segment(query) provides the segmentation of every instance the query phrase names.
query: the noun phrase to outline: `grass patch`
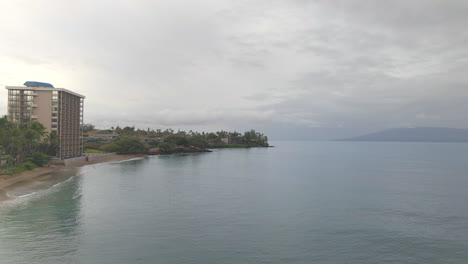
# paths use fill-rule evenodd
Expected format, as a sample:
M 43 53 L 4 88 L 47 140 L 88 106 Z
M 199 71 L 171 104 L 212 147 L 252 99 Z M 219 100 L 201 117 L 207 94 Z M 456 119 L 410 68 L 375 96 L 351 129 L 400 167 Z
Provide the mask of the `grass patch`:
M 88 148 L 90 149 L 87 149 L 83 152 L 88 153 L 105 153 L 104 151 L 96 149 Z

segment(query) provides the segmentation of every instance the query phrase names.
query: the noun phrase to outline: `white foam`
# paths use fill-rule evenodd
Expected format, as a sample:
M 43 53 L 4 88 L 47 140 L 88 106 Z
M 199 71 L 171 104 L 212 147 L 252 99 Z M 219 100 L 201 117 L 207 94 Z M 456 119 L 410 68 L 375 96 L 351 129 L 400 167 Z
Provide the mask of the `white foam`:
M 76 175 L 72 176 L 66 180 L 65 181 L 59 182 L 51 186 L 50 188 L 54 188 L 59 186 L 70 181 L 76 177 Z
M 37 191 L 27 194 L 17 196 L 11 195 L 8 191 L 6 195 L 11 198 L 20 199 L 26 197 L 28 197 L 37 193 L 38 192 L 40 191 Z
M 111 164 L 118 164 L 131 161 L 140 160 L 144 159 L 146 157 L 139 157 L 137 158 L 133 158 L 125 160 L 113 162 L 109 163 Z
M 12 198 L 11 200 L 7 200 L 0 203 L 0 205 L 4 204 L 8 204 L 10 205 L 26 203 L 31 200 L 37 198 L 41 197 L 55 191 L 59 190 L 58 187 L 70 181 L 77 176 L 73 176 L 68 179 L 62 182 L 57 183 L 53 185 L 48 188 L 40 190 L 36 190 L 29 193 L 17 195 L 16 196 L 14 191 L 6 192 L 5 195 L 10 198 Z

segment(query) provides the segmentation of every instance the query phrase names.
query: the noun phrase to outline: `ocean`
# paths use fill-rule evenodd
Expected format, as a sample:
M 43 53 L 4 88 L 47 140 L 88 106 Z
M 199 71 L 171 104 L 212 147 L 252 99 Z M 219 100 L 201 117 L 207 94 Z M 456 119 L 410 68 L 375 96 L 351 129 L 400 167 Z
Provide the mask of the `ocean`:
M 175 263 L 213 264 L 228 263 L 422 263 L 468 263 L 468 144 L 446 143 L 282 142 L 272 142 L 275 148 L 217 149 L 210 153 L 158 156 L 126 161 L 85 166 L 77 171 L 75 176 L 63 182 L 51 184 L 52 187 L 32 193 L 23 190 L 17 199 L 0 203 L 0 263 L 113 263 Z

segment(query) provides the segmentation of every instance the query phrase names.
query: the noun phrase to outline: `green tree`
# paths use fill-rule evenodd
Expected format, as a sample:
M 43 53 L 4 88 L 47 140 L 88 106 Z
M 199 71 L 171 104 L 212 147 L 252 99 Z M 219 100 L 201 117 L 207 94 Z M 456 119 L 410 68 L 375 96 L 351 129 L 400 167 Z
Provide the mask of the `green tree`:
M 41 167 L 48 163 L 49 162 L 51 158 L 47 155 L 43 153 L 39 152 L 33 152 L 30 157 L 25 158 L 25 162 L 29 161 Z
M 95 129 L 95 126 L 91 124 L 83 124 L 82 127 L 82 129 L 84 133 L 92 131 Z
M 128 137 L 124 136 L 126 137 L 121 137 L 117 139 L 114 143 L 115 147 L 115 151 L 118 153 L 125 154 L 146 153 L 148 152 L 148 148 L 139 138 L 133 137 Z
M 172 151 L 172 147 L 171 144 L 167 143 L 168 142 L 165 142 L 158 144 L 158 147 L 159 151 L 163 154 L 167 154 L 171 152 Z
M 46 155 L 52 144 L 56 144 L 56 140 L 51 140 L 51 136 L 55 136 L 46 132 L 44 127 L 41 123 L 34 121 L 24 124 L 18 125 L 8 121 L 6 117 L 2 117 L 0 120 L 0 145 L 1 155 L 7 157 L 7 164 L 9 167 L 18 166 L 25 161 L 26 157 L 32 158 L 33 153 L 39 153 L 45 156 L 41 158 L 47 161 Z M 34 154 L 37 162 L 40 166 L 44 164 L 38 157 L 39 154 Z
M 171 143 L 169 144 L 174 144 L 178 146 L 183 146 L 188 147 L 189 145 L 189 141 L 186 137 L 178 135 L 170 135 L 164 139 L 164 142 Z

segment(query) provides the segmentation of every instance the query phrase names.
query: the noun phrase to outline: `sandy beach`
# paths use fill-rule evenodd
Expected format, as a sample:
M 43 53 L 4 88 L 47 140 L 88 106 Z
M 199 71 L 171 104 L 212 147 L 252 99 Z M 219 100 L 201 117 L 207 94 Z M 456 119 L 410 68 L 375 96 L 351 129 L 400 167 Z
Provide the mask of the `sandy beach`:
M 105 155 L 101 156 L 98 160 L 90 161 L 85 161 L 78 163 L 76 163 L 72 166 L 56 165 L 51 165 L 50 167 L 46 167 L 36 168 L 32 170 L 13 175 L 0 175 L 0 202 L 11 199 L 12 198 L 5 194 L 10 190 L 14 190 L 16 188 L 26 188 L 31 185 L 36 181 L 46 180 L 52 173 L 56 173 L 63 172 L 62 180 L 65 180 L 74 175 L 79 167 L 100 163 L 119 161 L 146 156 L 141 154 L 130 154 L 118 155 L 113 154 L 109 155 Z

